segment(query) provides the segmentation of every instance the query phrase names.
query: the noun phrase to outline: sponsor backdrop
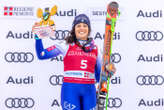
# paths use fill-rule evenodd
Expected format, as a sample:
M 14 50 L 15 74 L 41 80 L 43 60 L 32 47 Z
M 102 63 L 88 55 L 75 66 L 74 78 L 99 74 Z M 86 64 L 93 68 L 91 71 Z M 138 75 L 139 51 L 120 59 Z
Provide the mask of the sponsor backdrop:
M 100 52 L 102 53 L 104 31 L 105 25 L 106 7 L 110 0 L 32 0 L 0 0 L 0 30 L 0 67 L 1 65 L 0 74 L 0 110 L 61 110 L 60 96 L 60 92 L 63 76 L 63 57 L 60 56 L 46 60 L 38 60 L 35 51 L 35 43 L 34 36 L 31 31 L 33 23 L 40 21 L 40 19 L 36 17 L 36 10 L 39 8 L 53 7 L 54 5 L 58 6 L 58 13 L 50 18 L 56 23 L 56 33 L 55 31 L 56 38 L 48 38 L 43 40 L 44 46 L 45 48 L 51 46 L 56 42 L 61 41 L 67 36 L 68 32 L 71 28 L 74 17 L 81 13 L 85 13 L 90 17 L 91 21 L 92 32 L 90 36 L 94 39 L 99 48 Z M 163 52 L 164 52 L 163 34 L 164 30 L 163 8 L 164 0 L 115 0 L 119 3 L 121 15 L 116 25 L 116 30 L 114 37 L 112 55 L 113 55 L 112 59 L 117 69 L 116 75 L 112 77 L 110 84 L 109 99 L 108 110 L 164 110 L 164 98 L 163 94 L 164 76 L 163 66 L 164 58 Z M 71 105 L 68 104 L 69 110 L 72 110 Z

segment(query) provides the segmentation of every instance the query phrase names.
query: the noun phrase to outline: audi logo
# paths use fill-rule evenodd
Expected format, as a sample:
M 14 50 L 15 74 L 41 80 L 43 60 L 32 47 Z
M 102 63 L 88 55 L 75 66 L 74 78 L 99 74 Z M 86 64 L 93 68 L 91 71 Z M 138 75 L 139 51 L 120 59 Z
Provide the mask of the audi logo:
M 30 98 L 8 98 L 5 100 L 5 104 L 7 108 L 32 108 L 34 105 L 35 104 L 34 99 Z
M 55 36 L 55 39 L 54 37 L 50 37 L 51 40 L 63 40 L 68 36 L 70 35 L 70 31 L 66 30 L 55 30 L 55 34 L 54 32 Z
M 108 105 L 106 105 L 110 108 L 118 108 L 122 106 L 122 100 L 120 98 L 116 97 L 117 98 L 108 98 Z
M 5 55 L 5 60 L 10 63 L 11 62 L 17 62 L 15 63 L 19 62 L 24 63 L 25 62 L 29 63 L 33 61 L 34 59 L 34 55 L 30 52 L 7 52 Z
M 139 75 L 136 79 L 137 84 L 142 86 L 143 85 L 162 85 L 164 82 L 164 77 L 160 75 Z
M 118 53 L 112 53 L 111 57 L 111 61 L 114 63 L 119 63 L 121 60 L 121 55 Z
M 160 31 L 138 31 L 136 34 L 136 39 L 139 41 L 161 41 L 163 38 L 163 33 Z
M 49 79 L 50 84 L 54 86 L 58 85 L 62 85 L 64 76 L 62 75 L 52 75 Z

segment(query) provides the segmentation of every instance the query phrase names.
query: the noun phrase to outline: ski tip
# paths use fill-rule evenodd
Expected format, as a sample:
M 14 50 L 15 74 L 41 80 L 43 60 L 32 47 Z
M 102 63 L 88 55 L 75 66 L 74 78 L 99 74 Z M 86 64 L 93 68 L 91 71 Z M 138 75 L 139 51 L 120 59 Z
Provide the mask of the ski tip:
M 112 1 L 108 4 L 107 8 L 108 12 L 109 10 L 114 10 L 112 11 L 110 11 L 110 13 L 114 13 L 112 12 L 115 10 L 117 12 L 115 12 L 119 18 L 120 14 L 119 7 L 119 5 L 116 1 Z
M 109 7 L 116 8 L 118 9 L 119 8 L 119 4 L 115 1 L 111 1 L 108 5 L 108 9 Z

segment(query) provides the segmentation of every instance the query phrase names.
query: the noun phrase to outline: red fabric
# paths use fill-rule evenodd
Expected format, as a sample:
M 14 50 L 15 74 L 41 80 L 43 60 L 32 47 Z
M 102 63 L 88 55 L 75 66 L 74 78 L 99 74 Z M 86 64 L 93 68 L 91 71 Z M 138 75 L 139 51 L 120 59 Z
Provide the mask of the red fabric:
M 92 50 L 91 52 L 84 52 L 80 47 L 75 44 L 74 45 L 70 45 L 67 53 L 65 57 L 64 58 L 64 71 L 84 71 L 94 73 L 95 69 L 96 62 L 97 56 L 97 48 Z M 72 82 L 76 81 L 78 83 L 86 83 L 87 81 L 83 78 L 79 78 L 79 80 L 76 76 L 76 78 L 70 78 L 72 79 L 66 78 L 64 78 L 64 81 L 68 82 Z M 88 83 L 92 83 L 94 82 L 93 79 L 91 80 L 89 80 Z

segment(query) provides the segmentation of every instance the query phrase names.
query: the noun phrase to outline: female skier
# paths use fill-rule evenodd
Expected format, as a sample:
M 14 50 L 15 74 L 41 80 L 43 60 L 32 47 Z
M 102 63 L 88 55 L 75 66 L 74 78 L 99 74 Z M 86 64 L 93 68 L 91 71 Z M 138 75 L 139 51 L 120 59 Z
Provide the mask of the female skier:
M 91 31 L 90 21 L 88 17 L 84 14 L 79 14 L 81 15 L 76 16 L 73 22 L 72 29 L 69 36 L 65 39 L 64 44 L 56 44 L 46 49 L 43 48 L 42 40 L 37 37 L 35 34 L 36 38 L 36 52 L 39 59 L 46 59 L 50 58 L 55 57 L 61 53 L 64 57 L 63 64 L 64 62 L 64 78 L 61 91 L 61 101 L 62 109 L 65 110 L 96 110 L 96 94 L 95 83 L 99 81 L 100 77 L 101 65 L 101 59 L 100 59 L 97 47 L 94 42 L 89 36 Z M 109 75 L 112 71 L 114 73 L 116 69 L 112 66 L 111 70 L 107 68 L 107 69 L 109 71 Z M 32 27 L 34 28 L 35 26 L 39 26 L 39 23 L 37 23 Z M 108 64 L 108 66 L 110 66 L 114 64 L 112 64 Z

